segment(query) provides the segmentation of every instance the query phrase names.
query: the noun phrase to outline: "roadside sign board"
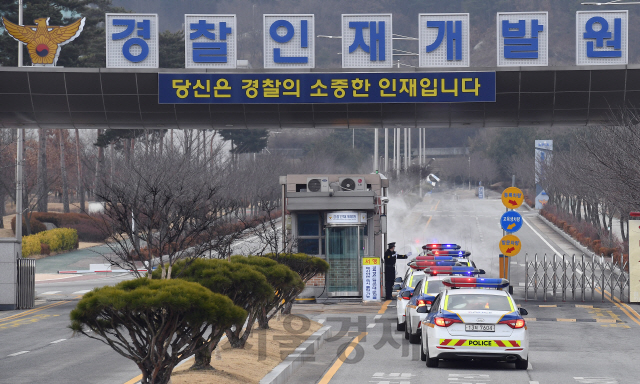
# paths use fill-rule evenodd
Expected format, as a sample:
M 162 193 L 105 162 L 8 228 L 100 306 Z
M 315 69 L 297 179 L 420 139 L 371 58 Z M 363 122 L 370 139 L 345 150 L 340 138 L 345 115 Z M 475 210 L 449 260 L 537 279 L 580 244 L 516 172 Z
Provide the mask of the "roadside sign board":
M 514 235 L 510 234 L 505 236 L 500 240 L 499 247 L 502 254 L 509 257 L 517 255 L 521 249 L 521 242 L 519 238 Z
M 381 298 L 381 281 L 380 277 L 381 271 L 381 263 L 380 258 L 362 258 L 363 268 L 363 272 L 362 276 L 363 280 L 363 301 L 379 301 Z
M 478 196 L 480 199 L 484 199 L 484 186 L 480 186 L 479 188 L 478 186 Z
M 502 202 L 504 206 L 510 209 L 516 209 L 522 205 L 524 199 L 524 195 L 522 191 L 518 188 L 514 187 L 509 187 L 504 190 L 502 194 Z
M 629 261 L 630 293 L 630 301 L 636 303 L 640 302 L 640 213 L 634 213 L 636 212 L 630 214 L 629 227 Z
M 503 230 L 509 233 L 514 233 L 520 230 L 523 224 L 523 218 L 518 212 L 514 211 L 508 211 L 503 214 L 500 220 L 500 223 Z

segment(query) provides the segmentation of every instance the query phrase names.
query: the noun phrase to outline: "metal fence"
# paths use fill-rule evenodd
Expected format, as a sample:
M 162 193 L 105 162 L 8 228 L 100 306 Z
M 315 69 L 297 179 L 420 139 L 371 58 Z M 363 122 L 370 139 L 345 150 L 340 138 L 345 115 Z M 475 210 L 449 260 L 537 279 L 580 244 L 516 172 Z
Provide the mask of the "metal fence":
M 17 263 L 17 309 L 32 309 L 35 305 L 35 259 L 18 258 Z
M 533 257 L 525 253 L 525 300 L 538 300 L 587 301 L 600 300 L 605 301 L 605 297 L 616 298 L 623 302 L 629 302 L 629 278 L 627 262 L 616 262 L 604 257 L 556 255 L 551 256 L 545 255 L 541 256 L 536 253 Z

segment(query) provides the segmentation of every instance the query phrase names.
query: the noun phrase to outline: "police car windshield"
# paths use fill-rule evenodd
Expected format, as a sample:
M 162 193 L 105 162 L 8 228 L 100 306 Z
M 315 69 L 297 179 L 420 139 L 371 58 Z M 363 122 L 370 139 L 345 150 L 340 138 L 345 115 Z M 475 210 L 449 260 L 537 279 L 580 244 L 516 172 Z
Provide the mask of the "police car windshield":
M 464 294 L 460 295 L 449 295 L 446 305 L 445 310 L 483 310 L 506 311 L 512 311 L 509 299 L 505 296 L 478 294 Z
M 437 295 L 444 287 L 444 283 L 440 280 L 429 280 L 428 283 L 426 288 L 427 288 L 425 293 L 430 294 Z
M 412 276 L 410 280 L 410 284 L 408 285 L 412 288 L 416 288 L 415 287 L 421 279 L 422 276 L 418 277 L 416 276 Z

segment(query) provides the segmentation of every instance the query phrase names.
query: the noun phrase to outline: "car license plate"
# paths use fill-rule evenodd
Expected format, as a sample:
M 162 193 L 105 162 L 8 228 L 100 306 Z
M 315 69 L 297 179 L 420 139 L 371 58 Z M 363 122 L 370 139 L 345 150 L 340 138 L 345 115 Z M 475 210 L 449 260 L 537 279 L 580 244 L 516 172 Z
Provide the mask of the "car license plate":
M 495 325 L 491 324 L 465 324 L 465 331 L 470 332 L 495 332 Z

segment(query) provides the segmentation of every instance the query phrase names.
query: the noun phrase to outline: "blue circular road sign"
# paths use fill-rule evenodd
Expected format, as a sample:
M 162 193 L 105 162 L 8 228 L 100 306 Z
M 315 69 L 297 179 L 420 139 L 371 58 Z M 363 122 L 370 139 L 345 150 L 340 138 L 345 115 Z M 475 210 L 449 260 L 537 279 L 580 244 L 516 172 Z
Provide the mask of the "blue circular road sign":
M 502 229 L 509 233 L 514 233 L 521 229 L 523 222 L 523 218 L 518 212 L 514 211 L 508 211 L 501 216 L 500 222 Z

